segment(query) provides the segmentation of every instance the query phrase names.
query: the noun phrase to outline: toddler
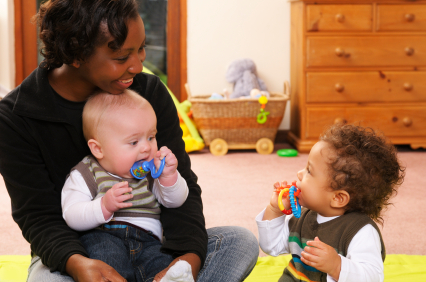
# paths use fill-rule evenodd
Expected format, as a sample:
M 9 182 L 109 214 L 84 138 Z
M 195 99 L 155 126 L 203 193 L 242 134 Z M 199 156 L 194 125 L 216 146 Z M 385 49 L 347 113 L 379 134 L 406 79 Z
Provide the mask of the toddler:
M 273 193 L 269 205 L 256 217 L 259 233 L 260 248 L 266 253 L 275 256 L 286 253 L 291 253 L 293 258 L 278 281 L 384 281 L 383 262 L 385 258 L 385 248 L 380 231 L 375 222 L 383 223 L 382 212 L 389 204 L 389 200 L 396 192 L 397 187 L 403 182 L 404 170 L 398 162 L 396 148 L 372 130 L 356 126 L 339 124 L 332 126 L 322 134 L 319 141 L 311 149 L 306 167 L 297 173 L 297 187 L 302 191 L 299 195 L 299 203 L 303 207 L 300 218 L 296 218 L 292 215 L 285 215 L 279 210 L 277 193 Z M 282 201 L 286 210 L 291 208 L 288 197 Z
M 158 152 L 156 137 L 156 115 L 150 103 L 132 90 L 126 89 L 122 94 L 114 95 L 106 93 L 96 93 L 89 98 L 83 110 L 83 131 L 92 155 L 87 156 L 71 170 L 62 190 L 62 206 L 64 219 L 71 228 L 78 231 L 107 232 L 114 236 L 111 240 L 116 242 L 116 249 L 111 249 L 111 257 L 97 257 L 96 249 L 102 248 L 102 242 L 96 241 L 87 242 L 81 239 L 91 258 L 99 259 L 114 267 L 119 273 L 129 281 L 145 281 L 169 266 L 173 260 L 171 256 L 160 252 L 162 237 L 162 227 L 160 221 L 160 205 L 170 208 L 180 207 L 186 200 L 188 193 L 186 181 L 182 178 L 177 170 L 178 163 L 176 157 L 167 147 L 162 147 Z M 130 172 L 132 165 L 138 160 L 149 161 L 153 159 L 158 170 L 162 158 L 166 158 L 163 173 L 155 181 L 148 173 L 143 180 L 134 179 Z M 169 270 L 177 280 L 170 279 L 167 281 L 193 281 L 190 265 L 185 261 L 180 261 Z M 115 261 L 114 252 L 125 252 L 129 254 L 129 261 Z

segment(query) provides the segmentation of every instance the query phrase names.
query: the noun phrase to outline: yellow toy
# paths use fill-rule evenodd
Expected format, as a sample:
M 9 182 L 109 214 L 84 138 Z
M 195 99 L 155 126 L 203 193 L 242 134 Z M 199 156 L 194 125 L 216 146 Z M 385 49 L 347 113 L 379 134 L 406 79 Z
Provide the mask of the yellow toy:
M 205 147 L 203 140 L 199 137 L 198 132 L 196 129 L 195 124 L 192 118 L 191 103 L 187 100 L 186 100 L 179 104 L 181 109 L 182 110 L 188 119 L 189 124 L 195 129 L 198 136 L 201 140 L 201 142 L 195 138 L 194 137 L 189 127 L 188 128 L 188 123 L 186 123 L 180 113 L 179 115 L 180 121 L 180 125 L 183 132 L 182 140 L 183 139 L 185 143 L 185 148 L 186 152 L 188 152 L 201 150 Z
M 168 87 L 166 86 L 167 89 L 172 98 L 177 110 L 178 114 L 180 118 L 184 122 L 180 122 L 180 125 L 183 132 L 182 138 L 185 143 L 185 152 L 189 152 L 201 150 L 205 147 L 203 139 L 200 136 L 194 122 L 189 118 L 185 109 L 182 105 L 177 99 Z M 153 74 L 150 70 L 144 67 L 142 72 Z M 186 105 L 186 108 L 189 112 L 189 109 Z M 189 106 L 190 108 L 190 104 L 188 100 Z

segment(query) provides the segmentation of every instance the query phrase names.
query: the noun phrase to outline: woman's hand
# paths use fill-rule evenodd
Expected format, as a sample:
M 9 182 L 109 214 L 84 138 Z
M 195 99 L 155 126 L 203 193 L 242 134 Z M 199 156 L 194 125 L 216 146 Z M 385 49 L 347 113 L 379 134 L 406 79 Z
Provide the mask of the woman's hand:
M 78 254 L 73 254 L 68 260 L 66 266 L 66 272 L 77 282 L 107 282 L 123 282 L 127 281 L 113 268 L 107 264 L 99 260 L 91 259 Z
M 341 258 L 337 253 L 335 249 L 319 240 L 319 238 L 315 237 L 314 241 L 307 241 L 307 245 L 304 250 L 301 254 L 301 261 L 307 265 L 311 266 L 322 272 L 326 273 L 338 282 L 340 274 L 341 266 Z
M 154 278 L 153 282 L 160 282 L 161 280 L 165 275 L 169 269 L 171 267 L 177 262 L 180 260 L 184 260 L 188 262 L 191 266 L 192 272 L 194 279 L 195 282 L 200 270 L 201 264 L 201 259 L 196 254 L 192 253 L 188 253 L 186 254 L 181 256 L 172 261 L 168 267 L 157 274 Z
M 165 165 L 162 173 L 158 179 L 163 186 L 168 187 L 172 186 L 176 183 L 178 176 L 177 170 L 178 162 L 177 158 L 175 156 L 170 149 L 163 145 L 157 153 L 154 162 L 157 169 L 160 165 L 160 159 L 161 161 L 164 157 L 165 159 Z

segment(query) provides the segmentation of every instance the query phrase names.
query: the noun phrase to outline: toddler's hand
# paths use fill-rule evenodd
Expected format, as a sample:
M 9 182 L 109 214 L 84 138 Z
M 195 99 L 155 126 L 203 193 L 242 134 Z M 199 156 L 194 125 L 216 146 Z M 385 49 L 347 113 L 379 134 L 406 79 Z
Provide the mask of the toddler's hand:
M 133 190 L 128 186 L 128 182 L 121 182 L 112 186 L 112 188 L 107 191 L 101 200 L 102 211 L 105 219 L 106 220 L 111 217 L 113 213 L 120 209 L 132 206 L 132 203 L 123 203 L 125 201 L 132 198 L 133 194 L 129 193 Z
M 318 270 L 328 274 L 338 282 L 341 268 L 341 259 L 334 248 L 320 241 L 318 237 L 315 237 L 314 241 L 308 241 L 306 246 L 301 254 L 302 256 L 301 258 L 302 262 L 317 269 Z
M 160 149 L 156 154 L 155 158 L 154 163 L 157 169 L 160 165 L 160 161 L 164 158 L 165 158 L 165 165 L 162 173 L 158 179 L 162 185 L 168 187 L 173 185 L 176 183 L 178 175 L 177 171 L 178 161 L 174 154 L 165 146 L 164 146 L 160 148 Z
M 282 181 L 282 183 L 281 184 L 278 182 L 274 183 L 274 191 L 272 194 L 270 201 L 270 205 L 274 208 L 279 209 L 278 203 L 278 199 L 279 193 L 278 188 L 281 186 L 283 187 L 287 185 L 287 181 Z M 287 210 L 291 208 L 290 199 L 289 195 L 286 195 L 288 196 L 282 198 L 282 201 L 285 208 Z
M 270 203 L 269 204 L 266 208 L 263 218 L 263 220 L 271 220 L 275 218 L 280 217 L 284 215 L 279 208 L 278 204 L 278 200 L 279 192 L 277 191 L 280 186 L 281 186 L 279 182 L 275 182 L 277 183 L 274 183 L 274 190 L 270 199 Z M 288 209 L 290 208 L 290 202 L 289 197 L 288 195 L 285 199 L 283 196 L 283 203 L 285 208 Z M 284 181 L 283 180 L 282 185 L 282 186 L 286 186 L 288 182 Z

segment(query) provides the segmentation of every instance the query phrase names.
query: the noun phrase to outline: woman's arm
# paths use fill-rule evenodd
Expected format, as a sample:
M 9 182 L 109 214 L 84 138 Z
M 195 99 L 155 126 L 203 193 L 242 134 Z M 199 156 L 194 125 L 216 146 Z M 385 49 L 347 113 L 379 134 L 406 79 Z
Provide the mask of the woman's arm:
M 12 204 L 12 217 L 19 226 L 25 239 L 31 244 L 31 253 L 41 257 L 42 263 L 52 270 L 70 274 L 77 282 L 106 281 L 122 282 L 126 281 L 112 267 L 101 261 L 87 258 L 88 254 L 80 242 L 78 233 L 69 228 L 62 217 L 60 189 L 56 190 L 56 186 L 52 181 L 53 176 L 48 170 L 49 165 L 43 162 L 43 154 L 32 135 L 26 122 L 13 114 L 10 105 L 10 96 L 0 102 L 0 155 L 0 172 L 4 179 Z
M 125 281 L 114 269 L 103 262 L 87 258 L 88 254 L 79 239 L 79 234 L 75 231 L 68 227 L 62 216 L 61 199 L 61 191 L 67 176 L 71 168 L 90 152 L 82 134 L 82 127 L 75 127 L 75 123 L 67 121 L 55 105 L 54 94 L 48 82 L 46 69 L 38 68 L 15 89 L 0 101 L 0 171 L 11 199 L 12 207 L 12 217 L 22 231 L 23 236 L 31 244 L 31 253 L 40 257 L 43 264 L 52 270 L 70 274 L 77 281 L 105 281 L 102 276 L 110 281 Z
M 69 228 L 63 219 L 60 200 L 60 189 L 57 190 L 43 157 L 43 153 L 38 145 L 38 141 L 33 136 L 30 125 L 24 119 L 17 116 L 12 112 L 13 106 L 13 93 L 0 102 L 0 159 L 0 172 L 4 179 L 12 204 L 12 217 L 19 226 L 25 239 L 31 244 L 31 252 L 41 257 L 43 264 L 49 267 L 52 271 L 58 270 L 64 273 L 67 260 L 71 255 L 76 254 L 88 256 L 79 239 L 78 234 Z

